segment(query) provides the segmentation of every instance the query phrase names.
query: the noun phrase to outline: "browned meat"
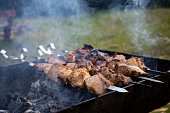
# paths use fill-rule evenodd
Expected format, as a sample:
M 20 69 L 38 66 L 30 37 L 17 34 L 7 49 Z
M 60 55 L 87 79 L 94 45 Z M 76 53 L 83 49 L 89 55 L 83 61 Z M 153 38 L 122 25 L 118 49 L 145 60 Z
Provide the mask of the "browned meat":
M 98 58 L 97 54 L 95 52 L 91 52 L 93 53 L 89 53 L 85 58 L 87 58 L 85 59 L 90 61 L 94 64 L 97 62 Z
M 35 68 L 39 71 L 43 71 L 46 75 L 48 73 L 50 69 L 53 64 L 43 63 L 39 63 L 35 65 Z
M 80 48 L 76 50 L 72 51 L 69 52 L 66 56 L 66 61 L 71 63 L 76 62 L 76 60 L 80 59 L 85 60 L 86 54 L 87 56 L 90 52 L 92 48 L 93 49 L 94 48 L 90 45 L 85 44 L 83 48 Z
M 98 73 L 97 76 L 104 82 L 105 86 L 105 88 L 111 85 L 115 85 L 107 79 L 100 73 Z
M 106 67 L 108 67 L 110 69 L 114 70 L 115 69 L 115 65 L 120 61 L 118 60 L 114 60 L 110 62 L 107 62 Z
M 90 75 L 86 68 L 78 68 L 80 69 L 76 69 L 71 75 L 72 76 L 69 76 L 68 80 L 70 84 L 74 87 L 78 87 L 83 88 L 84 86 L 84 80 L 89 77 L 90 77 Z
M 128 85 L 130 81 L 131 82 L 132 81 L 130 77 L 127 77 L 122 74 L 117 74 L 112 70 L 106 67 L 103 67 L 101 70 L 101 74 L 107 79 L 113 83 L 113 84 L 117 86 Z
M 48 63 L 53 64 L 60 64 L 58 65 L 66 64 L 65 60 L 61 58 L 61 57 L 54 54 L 55 55 L 51 55 L 48 60 Z
M 115 53 L 113 59 L 119 60 L 119 63 L 123 63 L 126 64 L 126 60 L 124 55 L 117 55 L 117 53 Z
M 77 67 L 79 66 L 75 63 L 67 63 L 66 66 L 67 67 L 71 69 L 72 70 L 79 68 Z
M 105 53 L 103 53 L 97 50 L 95 50 L 93 51 L 85 57 L 87 58 L 85 59 L 92 61 L 93 65 L 94 64 L 98 61 L 111 61 L 112 59 L 113 58 L 109 57 L 110 56 Z
M 123 64 L 119 64 L 117 63 L 115 67 L 115 71 L 117 74 L 120 73 L 126 76 L 138 76 L 143 75 L 147 75 L 149 74 L 143 71 L 143 70 L 136 66 L 134 66 Z
M 108 67 L 102 67 L 99 71 L 102 75 L 108 79 L 109 79 L 110 72 L 111 74 L 112 72 L 111 73 Z
M 95 65 L 97 66 L 104 67 L 106 66 L 106 61 L 97 61 Z
M 91 75 L 94 75 L 100 72 L 100 68 L 102 67 L 99 66 L 93 66 L 91 70 L 90 71 Z
M 92 62 L 88 60 L 86 60 L 78 59 L 77 62 L 76 62 L 79 68 L 83 67 L 90 68 L 93 66 Z
M 54 81 L 57 82 L 59 81 L 59 78 L 63 79 L 67 84 L 67 80 L 70 75 L 71 75 L 72 71 L 71 69 L 65 66 L 59 65 L 53 65 L 48 73 L 48 77 Z
M 88 49 L 82 48 L 80 48 L 76 50 L 76 54 L 85 55 L 89 54 L 90 52 L 90 50 Z
M 113 57 L 107 57 L 105 58 L 106 62 L 111 62 L 113 59 Z
M 110 57 L 105 53 L 103 53 L 99 51 L 97 51 L 97 55 L 100 61 L 101 60 L 106 60 L 107 57 Z
M 107 92 L 106 87 L 109 87 L 107 86 L 112 85 L 112 83 L 106 79 L 100 74 L 95 74 L 97 75 L 94 75 L 90 77 L 89 76 L 86 80 L 85 78 L 85 84 L 87 88 L 89 91 L 98 95 L 99 95 L 103 94 Z
M 129 85 L 130 83 L 131 81 L 132 83 L 132 79 L 130 77 L 124 76 L 124 75 L 119 73 L 119 74 L 116 75 L 116 78 L 114 82 L 116 86 Z
M 70 63 L 74 63 L 76 60 L 76 51 L 74 50 L 75 51 L 70 51 L 66 56 L 66 61 Z
M 127 65 L 130 65 L 137 66 L 143 70 L 145 71 L 149 69 L 149 68 L 144 65 L 144 60 L 141 58 L 131 57 L 133 58 L 128 59 L 126 62 Z

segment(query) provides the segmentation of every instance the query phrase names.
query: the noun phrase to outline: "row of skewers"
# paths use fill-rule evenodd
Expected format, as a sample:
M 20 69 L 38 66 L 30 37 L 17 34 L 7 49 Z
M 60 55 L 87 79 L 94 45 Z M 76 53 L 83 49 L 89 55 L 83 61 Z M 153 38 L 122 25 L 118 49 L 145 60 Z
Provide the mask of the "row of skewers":
M 34 66 L 37 70 L 43 71 L 43 73 L 47 74 L 49 78 L 58 83 L 62 80 L 67 84 L 69 84 L 74 87 L 85 88 L 86 88 L 91 92 L 96 94 L 99 95 L 106 93 L 108 91 L 107 89 L 115 90 L 121 92 L 126 92 L 128 91 L 120 87 L 128 85 L 135 82 L 132 81 L 131 77 L 136 76 L 136 77 L 149 75 L 145 71 L 150 69 L 144 65 L 144 62 L 142 58 L 138 58 L 134 57 L 127 59 L 122 55 L 114 54 L 114 56 L 109 56 L 108 54 L 100 52 L 101 51 L 96 50 L 90 45 L 85 44 L 83 48 L 79 48 L 79 49 L 68 52 L 69 51 L 64 51 L 64 53 L 68 53 L 64 56 L 58 55 L 59 54 L 54 54 L 52 50 L 56 49 L 53 43 L 50 43 L 46 50 L 41 44 L 38 48 L 37 51 L 39 55 L 38 57 L 32 56 L 27 56 L 23 53 L 25 53 L 29 51 L 25 48 L 23 48 L 20 53 L 20 58 L 15 57 L 11 56 L 7 56 L 5 50 L 1 50 L 0 52 L 4 57 L 4 58 L 12 60 L 17 60 L 21 62 L 28 62 L 30 66 Z M 38 63 L 26 61 L 26 58 L 30 57 L 35 59 L 36 60 L 40 60 L 41 58 L 44 54 L 52 55 L 46 61 L 46 63 Z M 144 77 L 141 78 L 156 82 L 162 83 L 164 82 Z
M 50 56 L 47 62 L 48 63 L 39 63 L 34 66 L 38 69 L 37 70 L 42 70 L 45 74 L 47 74 L 49 78 L 58 83 L 62 80 L 67 84 L 69 84 L 73 87 L 86 88 L 91 92 L 100 95 L 105 93 L 109 90 L 106 89 L 118 90 L 124 92 L 128 92 L 124 89 L 119 87 L 128 85 L 134 82 L 132 81 L 131 77 L 134 76 L 145 76 L 149 74 L 144 71 L 149 70 L 149 68 L 144 65 L 144 62 L 142 58 L 138 58 L 134 57 L 127 59 L 123 55 L 119 55 L 115 53 L 114 56 L 110 56 L 97 50 L 94 50 L 92 46 L 91 45 L 87 45 L 85 44 L 83 48 L 80 48 L 76 50 L 71 51 L 65 56 L 58 56 L 54 54 Z

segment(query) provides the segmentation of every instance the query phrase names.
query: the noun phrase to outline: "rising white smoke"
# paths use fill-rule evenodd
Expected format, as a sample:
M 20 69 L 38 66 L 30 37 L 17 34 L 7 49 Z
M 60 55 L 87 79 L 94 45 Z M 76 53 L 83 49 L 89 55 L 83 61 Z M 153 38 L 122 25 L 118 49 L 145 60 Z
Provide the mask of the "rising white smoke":
M 147 27 L 146 16 L 145 11 L 146 7 L 150 1 L 151 0 L 129 0 L 127 5 L 125 7 L 125 18 L 124 23 L 129 26 L 128 27 L 129 32 L 128 30 L 129 35 L 133 38 L 132 40 L 134 45 L 136 46 L 137 50 L 142 51 L 145 46 L 149 46 L 154 44 L 156 40 L 155 40 L 151 37 L 149 36 L 151 36 L 149 31 Z

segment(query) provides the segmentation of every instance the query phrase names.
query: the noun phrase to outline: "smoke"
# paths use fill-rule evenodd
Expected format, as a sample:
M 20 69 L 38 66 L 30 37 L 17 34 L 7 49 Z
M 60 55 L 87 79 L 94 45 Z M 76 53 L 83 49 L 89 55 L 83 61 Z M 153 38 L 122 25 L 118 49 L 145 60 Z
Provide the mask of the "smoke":
M 22 7 L 20 9 L 22 13 L 20 14 L 20 18 L 17 18 L 15 24 L 19 25 L 24 26 L 24 33 L 19 34 L 12 42 L 12 45 L 16 47 L 17 45 L 18 52 L 22 47 L 28 48 L 29 52 L 33 54 L 34 55 L 36 55 L 35 51 L 38 46 L 41 45 L 47 46 L 51 42 L 55 43 L 57 49 L 75 49 L 72 47 L 76 47 L 76 43 L 78 46 L 78 42 L 77 41 L 74 45 L 72 39 L 72 38 L 77 39 L 80 35 L 80 28 L 79 30 L 80 22 L 80 15 L 84 14 L 88 11 L 88 7 L 84 0 L 28 0 L 21 0 L 23 1 L 19 1 Z M 11 53 L 10 49 L 8 49 L 9 53 Z M 67 44 L 70 43 L 69 45 Z
M 143 52 L 144 48 L 150 46 L 154 45 L 156 41 L 156 40 L 151 37 L 147 24 L 146 20 L 146 16 L 145 11 L 146 7 L 150 1 L 151 0 L 130 0 L 125 7 L 125 17 L 124 24 L 128 25 L 128 34 L 132 37 L 132 41 L 133 43 L 136 47 L 136 48 L 139 52 Z
M 85 11 L 86 6 L 83 0 L 31 0 L 28 2 L 27 2 L 24 0 L 22 9 L 23 11 L 23 12 L 22 16 L 27 17 L 31 17 L 29 16 L 33 17 L 34 15 L 34 17 L 43 16 L 68 16 L 77 14 L 81 13 Z

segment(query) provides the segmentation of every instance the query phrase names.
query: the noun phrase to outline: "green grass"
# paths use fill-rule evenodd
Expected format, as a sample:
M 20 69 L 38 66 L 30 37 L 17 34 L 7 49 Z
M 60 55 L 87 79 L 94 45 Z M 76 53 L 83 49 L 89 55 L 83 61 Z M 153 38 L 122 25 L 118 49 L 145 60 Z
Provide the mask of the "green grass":
M 35 49 L 36 51 L 37 46 L 41 44 L 46 46 L 49 42 L 54 42 L 57 48 L 71 50 L 80 47 L 85 43 L 92 44 L 96 48 L 100 49 L 104 49 L 123 52 L 141 55 L 149 56 L 166 59 L 170 59 L 170 14 L 170 9 L 156 9 L 152 10 L 148 10 L 144 11 L 139 10 L 135 11 L 132 10 L 127 12 L 114 10 L 97 12 L 98 13 L 86 14 L 78 15 L 65 18 L 29 18 L 25 19 L 17 18 L 15 20 L 15 24 L 26 25 L 29 29 L 25 33 L 21 33 L 16 35 L 15 39 L 9 42 L 0 41 L 0 48 L 4 48 L 8 50 L 10 54 L 15 55 L 19 54 L 16 52 L 23 47 L 27 47 L 29 49 L 30 53 L 35 54 Z M 145 37 L 145 29 L 148 35 L 149 36 Z M 0 25 L 5 24 L 1 20 Z
M 15 24 L 23 25 L 27 26 L 28 30 L 24 33 L 20 33 L 16 35 L 14 39 L 10 42 L 0 41 L 0 48 L 4 48 L 8 50 L 10 54 L 15 55 L 19 54 L 17 52 L 23 47 L 27 47 L 31 54 L 35 54 L 37 46 L 41 44 L 46 46 L 49 42 L 54 42 L 57 48 L 71 50 L 80 47 L 85 43 L 92 44 L 96 48 L 100 49 L 104 49 L 123 52 L 141 55 L 149 56 L 166 59 L 170 59 L 170 14 L 170 9 L 156 9 L 152 10 L 148 10 L 144 11 L 140 10 L 134 11 L 132 10 L 127 12 L 114 10 L 97 12 L 98 13 L 86 14 L 78 15 L 65 18 L 29 18 L 25 19 L 17 18 L 15 20 Z M 4 21 L 1 21 L 0 24 L 4 24 Z M 3 60 L 0 64 L 4 64 Z M 149 36 L 145 37 L 145 35 L 146 34 Z

